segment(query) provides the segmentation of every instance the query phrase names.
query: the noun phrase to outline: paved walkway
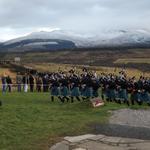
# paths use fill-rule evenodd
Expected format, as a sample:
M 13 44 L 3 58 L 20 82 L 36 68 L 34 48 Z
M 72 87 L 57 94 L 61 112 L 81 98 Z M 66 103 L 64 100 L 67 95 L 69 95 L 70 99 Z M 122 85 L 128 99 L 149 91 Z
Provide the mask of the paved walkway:
M 113 111 L 109 121 L 109 125 L 99 125 L 95 126 L 96 132 L 97 130 L 96 135 L 92 134 L 83 135 L 79 136 L 71 137 L 65 137 L 63 141 L 57 144 L 50 148 L 50 150 L 150 150 L 150 110 L 138 110 L 124 109 L 120 109 L 122 110 Z
M 133 139 L 127 138 L 113 137 L 102 135 L 99 134 L 99 135 L 88 134 L 86 135 L 71 137 L 65 137 L 63 141 L 59 143 L 58 143 L 50 148 L 50 150 L 150 150 L 150 142 L 149 140 L 145 140 Z

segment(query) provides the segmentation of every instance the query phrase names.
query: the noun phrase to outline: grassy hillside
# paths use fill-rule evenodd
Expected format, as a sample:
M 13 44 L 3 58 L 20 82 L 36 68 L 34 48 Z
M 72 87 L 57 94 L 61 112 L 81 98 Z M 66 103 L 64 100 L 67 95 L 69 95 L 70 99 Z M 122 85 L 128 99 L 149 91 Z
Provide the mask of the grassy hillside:
M 114 67 L 123 67 L 134 68 L 139 69 L 145 72 L 150 70 L 150 62 L 149 64 L 150 58 L 150 49 L 115 49 L 111 50 L 107 49 L 99 49 L 101 50 L 95 49 L 97 50 L 93 49 L 88 50 L 73 50 L 44 52 L 36 52 L 16 53 L 0 53 L 1 58 L 7 60 L 14 60 L 15 57 L 20 57 L 22 63 L 48 63 L 67 64 L 86 65 L 95 66 Z

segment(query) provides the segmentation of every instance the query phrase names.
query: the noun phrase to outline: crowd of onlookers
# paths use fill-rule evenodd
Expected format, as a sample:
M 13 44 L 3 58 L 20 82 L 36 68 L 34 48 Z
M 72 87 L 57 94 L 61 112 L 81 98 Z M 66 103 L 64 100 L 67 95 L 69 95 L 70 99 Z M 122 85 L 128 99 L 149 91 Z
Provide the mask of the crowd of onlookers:
M 18 92 L 22 92 L 22 91 L 26 92 L 31 91 L 29 92 L 33 92 L 35 91 L 35 87 L 38 92 L 48 92 L 49 88 L 49 79 L 48 79 L 46 74 L 42 76 L 40 75 L 42 74 L 36 74 L 34 75 L 30 73 L 26 73 L 22 74 L 18 72 L 16 76 L 16 79 L 15 80 L 10 77 L 9 75 L 7 76 L 8 75 L 3 75 L 1 78 L 2 88 L 2 92 L 4 93 L 8 91 L 8 92 L 12 92 L 13 91 L 12 89 L 16 88 Z

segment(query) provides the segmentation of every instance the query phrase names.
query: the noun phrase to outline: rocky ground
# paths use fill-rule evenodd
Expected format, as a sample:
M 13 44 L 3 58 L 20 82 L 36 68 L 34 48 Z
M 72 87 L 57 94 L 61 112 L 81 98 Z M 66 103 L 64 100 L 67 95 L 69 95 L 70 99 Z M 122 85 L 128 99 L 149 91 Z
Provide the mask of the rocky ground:
M 108 124 L 102 125 L 95 125 L 95 130 L 96 134 L 90 134 L 73 137 L 65 137 L 63 141 L 51 147 L 50 150 L 149 150 L 150 148 L 150 110 L 136 110 L 126 109 L 122 109 L 113 112 Z
M 114 137 L 102 135 L 98 134 L 100 135 L 87 134 L 89 135 L 85 135 L 73 137 L 65 137 L 63 141 L 57 144 L 50 148 L 50 150 L 149 150 L 150 148 L 150 141 L 148 140 L 143 140 L 127 138 Z

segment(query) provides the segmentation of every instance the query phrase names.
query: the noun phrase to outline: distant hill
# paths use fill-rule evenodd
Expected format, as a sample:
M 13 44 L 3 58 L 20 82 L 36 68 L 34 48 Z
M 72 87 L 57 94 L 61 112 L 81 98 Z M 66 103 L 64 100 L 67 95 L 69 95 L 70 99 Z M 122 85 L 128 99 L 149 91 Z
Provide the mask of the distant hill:
M 0 51 L 3 52 L 17 52 L 34 51 L 41 51 L 44 50 L 42 51 L 52 50 L 50 51 L 55 50 L 68 49 L 72 49 L 76 48 L 75 44 L 71 41 L 55 39 L 24 39 L 22 40 L 10 43 L 6 43 L 0 44 Z
M 150 48 L 150 31 L 144 30 L 137 30 L 133 31 L 129 30 L 119 30 L 113 31 L 101 32 L 100 34 L 92 36 L 88 36 L 79 34 L 76 34 L 72 32 L 60 30 L 55 30 L 57 31 L 47 32 L 43 32 L 45 31 L 39 32 L 35 32 L 23 37 L 18 38 L 14 39 L 1 43 L 0 44 L 0 51 L 12 52 L 17 51 L 21 52 L 24 51 L 39 51 L 46 50 L 46 51 L 70 49 L 83 48 L 125 48 L 123 47 L 132 48 Z

